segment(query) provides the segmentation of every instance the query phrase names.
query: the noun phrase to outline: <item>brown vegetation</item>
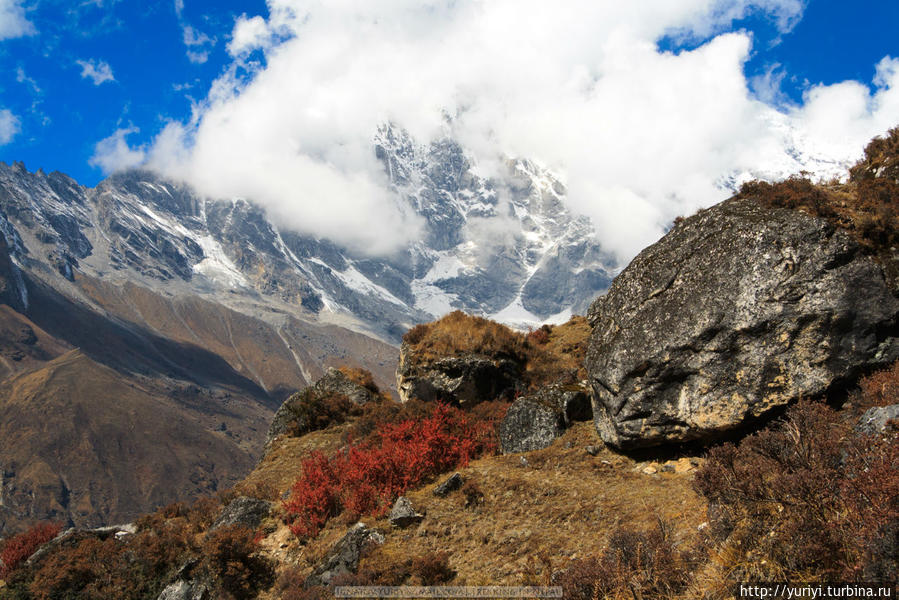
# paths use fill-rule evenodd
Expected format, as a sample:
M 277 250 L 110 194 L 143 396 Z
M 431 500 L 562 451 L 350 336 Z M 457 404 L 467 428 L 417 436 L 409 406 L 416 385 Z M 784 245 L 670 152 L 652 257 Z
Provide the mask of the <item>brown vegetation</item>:
M 846 184 L 815 185 L 806 178 L 794 176 L 782 182 L 772 184 L 760 181 L 751 181 L 742 186 L 739 196 L 755 198 L 764 204 L 773 208 L 785 208 L 801 210 L 815 216 L 823 218 L 848 231 L 869 251 L 876 254 L 899 243 L 899 213 L 897 206 L 899 199 L 899 128 L 893 128 L 884 138 L 875 138 L 865 150 L 865 157 L 850 169 L 850 178 Z
M 269 561 L 258 554 L 258 539 L 255 531 L 240 526 L 224 527 L 211 533 L 205 533 L 222 506 L 212 498 L 202 498 L 189 507 L 183 503 L 173 503 L 139 519 L 136 533 L 120 539 L 112 535 L 103 536 L 92 533 L 74 533 L 32 565 L 22 565 L 12 572 L 5 588 L 0 588 L 0 598 L 55 600 L 72 598 L 95 599 L 135 599 L 154 598 L 180 571 L 180 576 L 199 579 L 210 585 L 212 596 L 218 598 L 251 598 L 260 588 L 272 585 L 272 570 Z
M 361 408 L 350 401 L 345 395 L 330 393 L 320 393 L 311 387 L 307 387 L 290 400 L 293 400 L 288 406 L 291 416 L 287 434 L 295 437 L 311 431 L 321 430 L 335 424 L 343 423 L 352 416 L 361 414 Z
M 839 412 L 819 403 L 804 401 L 790 409 L 781 423 L 747 437 L 739 445 L 725 444 L 712 450 L 703 468 L 697 474 L 695 487 L 708 501 L 712 532 L 720 542 L 710 562 L 710 578 L 725 584 L 748 580 L 803 580 L 894 581 L 899 575 L 899 476 L 899 433 L 894 429 L 878 435 L 863 435 L 853 430 L 854 420 Z M 862 380 L 856 404 L 869 406 L 898 401 L 899 367 L 895 367 Z
M 590 328 L 586 318 L 576 316 L 563 325 L 545 325 L 527 334 L 517 332 L 503 325 L 487 319 L 466 314 L 460 311 L 455 311 L 434 322 L 417 325 L 408 331 L 403 339 L 418 360 L 431 360 L 444 356 L 457 356 L 471 353 L 512 360 L 522 366 L 523 373 L 528 387 L 534 388 L 568 374 L 577 379 L 584 379 L 583 361 L 590 332 Z
M 607 546 L 599 557 L 592 557 L 573 561 L 558 577 L 556 583 L 562 586 L 565 600 L 591 600 L 598 598 L 613 600 L 630 600 L 637 597 L 646 600 L 679 597 L 693 580 L 693 572 L 702 561 L 704 549 L 700 539 L 695 547 L 685 547 L 674 538 L 673 527 L 659 519 L 655 526 L 647 532 L 640 532 L 624 527 L 617 528 L 610 537 Z
M 270 562 L 257 554 L 258 542 L 255 532 L 246 526 L 232 525 L 215 530 L 207 535 L 201 548 L 203 559 L 200 567 L 207 577 L 221 593 L 221 598 L 252 598 L 259 589 L 270 586 L 273 580 L 273 570 Z

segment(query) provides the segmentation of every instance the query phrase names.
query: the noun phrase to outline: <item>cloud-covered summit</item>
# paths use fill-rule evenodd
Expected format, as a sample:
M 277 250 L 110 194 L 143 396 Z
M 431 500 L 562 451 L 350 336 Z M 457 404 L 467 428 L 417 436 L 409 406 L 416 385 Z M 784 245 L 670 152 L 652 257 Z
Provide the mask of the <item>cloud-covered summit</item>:
M 228 49 L 234 60 L 186 122 L 170 122 L 149 147 L 128 148 L 106 139 L 108 149 L 133 161 L 135 151 L 157 169 L 187 180 L 208 195 L 252 197 L 283 224 L 355 247 L 383 253 L 416 237 L 418 225 L 388 188 L 383 171 L 372 150 L 372 138 L 379 124 L 394 122 L 422 141 L 449 134 L 460 142 L 487 176 L 507 157 L 527 157 L 548 166 L 565 179 L 571 208 L 592 218 L 602 244 L 624 261 L 657 238 L 672 219 L 723 198 L 720 180 L 735 173 L 778 174 L 793 161 L 796 143 L 826 163 L 839 164 L 855 159 L 867 140 L 893 125 L 899 110 L 899 61 L 886 56 L 878 65 L 872 88 L 858 81 L 808 87 L 801 105 L 777 102 L 777 76 L 750 84 L 743 69 L 753 49 L 753 33 L 734 29 L 734 22 L 750 14 L 763 15 L 785 36 L 803 15 L 801 0 L 649 0 L 637 3 L 585 0 L 551 3 L 534 0 L 357 2 L 350 0 L 268 0 L 269 17 L 243 15 L 236 22 Z M 677 51 L 664 51 L 662 41 L 674 42 Z M 99 147 L 96 165 L 106 163 Z

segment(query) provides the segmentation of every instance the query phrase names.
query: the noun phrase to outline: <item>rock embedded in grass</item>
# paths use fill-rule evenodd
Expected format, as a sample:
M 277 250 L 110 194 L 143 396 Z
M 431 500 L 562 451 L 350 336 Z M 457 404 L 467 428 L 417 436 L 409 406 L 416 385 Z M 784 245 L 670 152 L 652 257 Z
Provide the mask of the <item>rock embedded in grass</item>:
M 463 484 L 463 479 L 460 473 L 456 472 L 450 477 L 434 489 L 434 495 L 442 497 L 446 496 L 451 492 L 460 489 Z
M 583 388 L 573 385 L 550 384 L 514 401 L 506 413 L 499 427 L 500 450 L 505 454 L 538 450 L 546 447 L 563 434 L 566 428 L 575 420 L 589 420 L 591 414 L 589 396 Z
M 424 516 L 416 511 L 407 497 L 400 496 L 396 501 L 392 509 L 389 514 L 388 518 L 391 524 L 397 527 L 403 528 L 420 523 L 423 520 Z

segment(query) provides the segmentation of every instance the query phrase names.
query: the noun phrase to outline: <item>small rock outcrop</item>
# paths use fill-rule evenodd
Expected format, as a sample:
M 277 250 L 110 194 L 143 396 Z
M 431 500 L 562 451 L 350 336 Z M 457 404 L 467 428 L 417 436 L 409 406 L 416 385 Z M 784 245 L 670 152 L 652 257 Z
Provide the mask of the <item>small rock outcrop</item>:
M 231 501 L 221 512 L 208 531 L 212 531 L 222 527 L 237 525 L 242 525 L 255 530 L 271 512 L 272 506 L 271 502 L 256 498 L 241 496 Z
M 517 400 L 510 406 L 499 427 L 500 448 L 504 454 L 531 451 L 547 447 L 564 432 L 573 421 L 589 420 L 591 416 L 589 396 L 581 386 L 565 386 L 558 384 L 551 384 Z
M 430 359 L 422 357 L 403 342 L 397 370 L 397 389 L 402 403 L 414 398 L 425 401 L 442 401 L 463 407 L 473 405 L 482 401 L 512 397 L 522 386 L 520 365 L 513 360 L 470 353 L 457 356 L 446 356 Z
M 421 522 L 424 517 L 415 510 L 408 498 L 400 496 L 396 501 L 389 514 L 388 518 L 391 524 L 397 527 L 404 528 Z
M 433 492 L 435 496 L 444 497 L 450 493 L 461 488 L 464 482 L 461 474 L 457 472 L 436 487 Z
M 859 419 L 856 429 L 859 433 L 866 434 L 881 434 L 887 432 L 887 426 L 890 421 L 895 421 L 899 422 L 899 404 L 895 404 L 883 407 L 874 407 L 867 410 Z
M 35 564 L 51 552 L 62 545 L 73 545 L 88 537 L 93 537 L 103 541 L 113 536 L 118 539 L 137 533 L 137 527 L 132 523 L 108 526 L 90 529 L 69 528 L 59 533 L 56 537 L 42 545 L 27 559 L 26 564 Z
M 595 426 L 605 442 L 622 449 L 715 438 L 796 399 L 820 394 L 870 368 L 892 362 L 899 356 L 899 301 L 891 292 L 881 265 L 865 253 L 853 237 L 828 221 L 794 210 L 764 207 L 753 198 L 736 197 L 685 219 L 657 243 L 644 250 L 615 280 L 608 294 L 595 301 L 588 314 L 593 330 L 586 362 L 592 388 Z
M 208 587 L 201 582 L 180 580 L 167 586 L 160 594 L 156 600 L 208 600 L 210 597 Z
M 304 421 L 303 403 L 319 400 L 331 396 L 342 396 L 354 405 L 361 406 L 376 398 L 377 393 L 373 387 L 367 387 L 353 380 L 342 371 L 334 368 L 329 368 L 327 372 L 312 386 L 289 397 L 281 406 L 275 414 L 267 436 L 266 445 L 267 449 L 276 436 L 291 432 L 299 436 L 311 430 L 311 424 Z
M 377 531 L 369 529 L 362 523 L 356 523 L 335 545 L 324 559 L 317 566 L 303 584 L 307 588 L 315 586 L 330 585 L 334 578 L 356 572 L 361 558 L 365 552 L 375 545 L 381 545 L 384 541 L 384 536 Z

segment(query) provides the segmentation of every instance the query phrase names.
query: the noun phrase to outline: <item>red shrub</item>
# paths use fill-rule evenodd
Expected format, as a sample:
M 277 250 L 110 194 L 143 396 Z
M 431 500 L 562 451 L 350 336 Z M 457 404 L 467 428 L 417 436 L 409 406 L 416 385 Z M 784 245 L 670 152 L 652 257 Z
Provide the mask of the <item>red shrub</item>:
M 438 404 L 427 418 L 380 425 L 370 441 L 349 447 L 329 458 L 320 453 L 314 453 L 302 463 L 303 474 L 293 487 L 290 500 L 283 506 L 292 520 L 291 530 L 298 536 L 314 536 L 329 518 L 344 510 L 360 515 L 374 511 L 383 513 L 397 496 L 430 477 L 465 464 L 473 458 L 485 452 L 495 450 L 492 423 L 475 423 L 461 410 Z
M 34 525 L 23 533 L 11 537 L 4 542 L 0 554 L 0 560 L 2 564 L 0 568 L 0 577 L 4 577 L 14 570 L 42 545 L 56 537 L 62 529 L 62 525 L 58 523 L 41 522 Z

